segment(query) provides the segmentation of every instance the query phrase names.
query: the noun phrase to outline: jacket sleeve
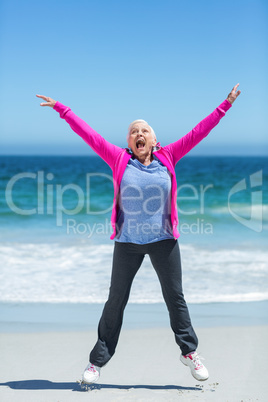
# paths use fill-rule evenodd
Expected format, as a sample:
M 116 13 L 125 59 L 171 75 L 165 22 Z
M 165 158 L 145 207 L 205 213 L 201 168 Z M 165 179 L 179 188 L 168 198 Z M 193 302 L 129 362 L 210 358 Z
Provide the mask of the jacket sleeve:
M 53 108 L 59 113 L 61 118 L 65 120 L 70 126 L 72 130 L 78 134 L 109 166 L 113 169 L 115 161 L 118 155 L 122 152 L 122 148 L 119 147 L 107 141 L 84 121 L 76 115 L 74 113 L 70 108 L 57 101 Z
M 187 134 L 178 140 L 164 147 L 170 154 L 173 159 L 174 166 L 184 156 L 204 138 L 208 135 L 211 130 L 216 126 L 227 111 L 231 108 L 232 104 L 226 99 L 209 115 L 198 124 Z

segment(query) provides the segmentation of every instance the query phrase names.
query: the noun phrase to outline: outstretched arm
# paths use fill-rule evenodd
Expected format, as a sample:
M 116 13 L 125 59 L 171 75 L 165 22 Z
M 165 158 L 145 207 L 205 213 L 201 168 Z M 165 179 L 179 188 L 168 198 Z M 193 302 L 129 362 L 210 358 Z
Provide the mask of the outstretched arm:
M 232 106 L 232 104 L 240 94 L 242 92 L 237 90 L 239 84 L 237 84 L 228 95 L 226 100 L 219 105 L 211 114 L 204 119 L 187 134 L 178 140 L 164 147 L 170 154 L 173 159 L 174 166 L 184 156 L 204 138 L 208 135 L 211 130 L 218 124 L 221 119 L 225 114 Z
M 123 150 L 119 147 L 110 143 L 94 130 L 84 121 L 72 112 L 70 108 L 62 104 L 58 101 L 53 100 L 52 98 L 41 95 L 35 95 L 40 98 L 41 98 L 47 102 L 40 103 L 40 106 L 47 106 L 51 107 L 56 110 L 65 121 L 69 124 L 73 131 L 75 131 L 105 162 L 113 169 L 114 164 L 117 157 Z

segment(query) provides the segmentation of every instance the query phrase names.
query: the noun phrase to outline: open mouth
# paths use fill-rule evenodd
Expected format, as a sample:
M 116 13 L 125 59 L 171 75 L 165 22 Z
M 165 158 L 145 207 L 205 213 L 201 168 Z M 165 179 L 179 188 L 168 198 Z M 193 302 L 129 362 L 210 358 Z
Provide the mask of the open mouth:
M 137 149 L 144 148 L 145 146 L 145 140 L 143 138 L 139 138 L 136 143 L 136 147 Z

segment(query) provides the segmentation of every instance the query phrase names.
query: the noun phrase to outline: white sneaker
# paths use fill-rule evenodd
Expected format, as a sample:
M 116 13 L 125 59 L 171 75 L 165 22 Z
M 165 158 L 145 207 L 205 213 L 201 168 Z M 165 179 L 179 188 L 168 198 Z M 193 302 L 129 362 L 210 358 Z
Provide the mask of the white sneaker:
M 96 366 L 93 364 L 89 362 L 89 363 L 85 369 L 83 374 L 82 377 L 82 382 L 89 384 L 97 382 L 100 376 L 100 367 Z
M 208 371 L 205 366 L 201 363 L 200 358 L 197 353 L 196 351 L 190 353 L 186 355 L 181 354 L 180 359 L 183 364 L 186 365 L 190 367 L 191 373 L 196 380 L 203 381 L 207 380 L 209 378 L 209 374 Z

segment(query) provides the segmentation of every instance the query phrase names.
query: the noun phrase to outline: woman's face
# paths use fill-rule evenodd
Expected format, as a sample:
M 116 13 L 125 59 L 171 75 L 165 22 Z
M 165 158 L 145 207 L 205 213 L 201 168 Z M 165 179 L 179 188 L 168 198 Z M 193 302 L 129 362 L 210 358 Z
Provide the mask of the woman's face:
M 136 123 L 132 126 L 128 139 L 128 146 L 132 151 L 136 157 L 141 157 L 147 155 L 151 153 L 152 147 L 156 145 L 156 139 L 154 135 L 152 134 L 150 129 L 148 125 L 140 122 L 141 123 Z

